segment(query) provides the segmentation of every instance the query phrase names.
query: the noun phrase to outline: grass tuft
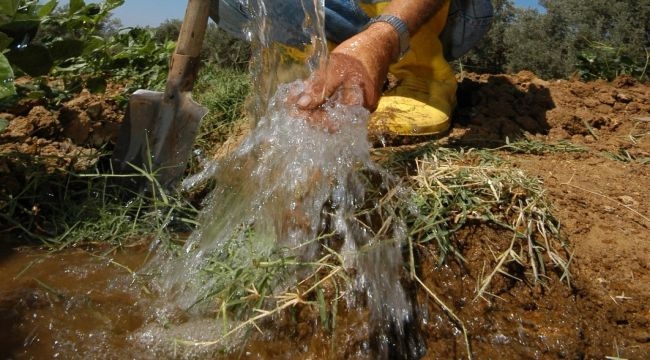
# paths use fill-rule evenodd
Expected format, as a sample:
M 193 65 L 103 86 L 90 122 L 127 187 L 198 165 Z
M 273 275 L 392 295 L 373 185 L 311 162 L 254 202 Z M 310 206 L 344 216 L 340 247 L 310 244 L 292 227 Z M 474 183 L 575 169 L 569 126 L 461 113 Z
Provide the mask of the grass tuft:
M 454 151 L 450 149 L 439 148 L 416 160 L 416 173 L 409 177 L 413 195 L 406 201 L 415 208 L 407 222 L 414 242 L 420 244 L 434 243 L 438 250 L 438 263 L 443 264 L 451 254 L 461 262 L 467 262 L 456 244 L 455 237 L 459 230 L 471 224 L 485 224 L 511 232 L 512 236 L 510 243 L 505 250 L 498 251 L 487 246 L 486 253 L 493 253 L 492 259 L 485 259 L 491 265 L 478 280 L 476 296 L 483 297 L 487 292 L 494 277 L 498 274 L 514 277 L 508 270 L 508 264 L 515 263 L 524 268 L 529 282 L 534 285 L 544 283 L 548 270 L 548 264 L 560 270 L 564 279 L 569 282 L 569 262 L 566 257 L 567 244 L 560 240 L 559 225 L 553 216 L 551 207 L 546 199 L 542 182 L 538 179 L 529 177 L 521 170 L 509 167 L 491 151 Z
M 462 228 L 479 224 L 511 234 L 510 241 L 504 245 L 493 239 L 478 245 L 486 256 L 484 269 L 476 281 L 476 298 L 486 298 L 491 295 L 491 285 L 498 275 L 524 281 L 530 286 L 545 286 L 550 271 L 558 272 L 560 280 L 570 284 L 568 245 L 561 240 L 558 223 L 554 218 L 541 181 L 511 167 L 492 150 L 450 149 L 428 145 L 409 152 L 399 152 L 383 157 L 383 161 L 394 166 L 412 163 L 411 174 L 402 177 L 401 182 L 388 185 L 368 176 L 364 181 L 366 188 L 366 203 L 358 209 L 354 217 L 359 224 L 379 237 L 385 236 L 394 223 L 405 221 L 408 231 L 408 243 L 403 244 L 407 256 L 403 265 L 411 280 L 433 299 L 462 330 L 468 355 L 471 358 L 470 337 L 463 322 L 417 275 L 418 260 L 413 247 L 425 245 L 435 247 L 439 265 L 454 259 L 464 263 L 463 249 L 457 245 Z M 193 346 L 226 346 L 252 330 L 265 331 L 265 321 L 279 319 L 284 312 L 305 314 L 300 309 L 308 306 L 323 328 L 330 331 L 335 327 L 339 301 L 349 289 L 355 271 L 345 267 L 343 256 L 336 251 L 336 235 L 326 234 L 315 240 L 321 244 L 321 256 L 315 261 L 300 260 L 294 255 L 296 249 L 279 249 L 266 245 L 251 232 L 230 241 L 219 253 L 205 270 L 205 275 L 211 279 L 219 279 L 206 301 L 213 304 L 214 310 L 223 323 L 224 331 L 220 338 L 205 342 L 176 341 L 181 344 Z M 512 273 L 511 268 L 524 268 L 522 272 Z
M 515 153 L 519 153 L 537 155 L 542 155 L 552 153 L 579 153 L 586 152 L 589 151 L 585 148 L 567 141 L 560 141 L 556 143 L 548 143 L 543 141 L 537 140 L 523 139 L 512 142 L 506 137 L 506 144 L 496 149 L 506 150 Z
M 92 167 L 82 172 L 62 168 L 46 171 L 36 163 L 36 159 L 22 171 L 13 174 L 12 181 L 25 181 L 5 188 L 0 195 L 0 229 L 9 243 L 18 244 L 40 243 L 57 250 L 83 243 L 111 243 L 119 246 L 153 236 L 161 240 L 173 240 L 194 227 L 198 210 L 188 201 L 178 194 L 166 194 L 160 190 L 147 193 L 135 191 L 123 185 L 121 179 L 143 176 L 148 179 L 154 179 L 154 175 L 136 171 L 132 174 L 118 175 L 100 168 L 101 159 L 97 159 Z

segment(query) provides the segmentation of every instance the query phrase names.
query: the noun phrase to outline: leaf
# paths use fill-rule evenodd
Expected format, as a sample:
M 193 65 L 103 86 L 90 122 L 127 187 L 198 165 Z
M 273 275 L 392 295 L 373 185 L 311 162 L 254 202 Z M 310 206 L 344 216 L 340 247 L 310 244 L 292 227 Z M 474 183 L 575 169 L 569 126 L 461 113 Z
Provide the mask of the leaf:
M 98 4 L 92 3 L 90 4 L 88 4 L 85 9 L 85 15 L 91 17 L 93 17 L 101 13 L 101 8 Z
M 77 61 L 65 66 L 58 66 L 57 69 L 58 72 L 70 72 L 77 73 L 88 65 L 87 63 L 80 59 L 75 59 L 79 61 Z
M 92 36 L 87 39 L 86 38 L 85 44 L 83 49 L 83 53 L 84 55 L 88 55 L 105 45 L 107 41 L 102 37 L 98 36 Z
M 58 1 L 54 0 L 50 0 L 50 1 L 42 5 L 38 10 L 37 14 L 40 18 L 44 17 L 49 16 L 56 7 L 58 5 Z
M 85 4 L 84 0 L 70 0 L 69 3 L 69 14 L 72 15 L 76 13 L 81 9 L 85 7 L 86 4 Z
M 15 65 L 30 76 L 39 76 L 47 74 L 53 66 L 53 61 L 49 52 L 45 46 L 37 44 L 29 44 L 29 45 L 11 50 L 7 55 L 7 57 L 11 63 Z
M 37 20 L 24 18 L 24 19 L 15 18 L 12 22 L 0 26 L 0 32 L 4 33 L 8 37 L 12 38 L 12 42 L 10 46 L 14 48 L 18 46 L 29 44 L 37 33 L 40 22 Z
M 19 2 L 19 0 L 0 0 L 0 15 L 5 15 L 9 17 L 13 17 L 16 13 L 18 8 Z
M 66 38 L 54 41 L 50 45 L 50 55 L 54 61 L 61 61 L 80 56 L 83 52 L 84 48 L 86 45 L 84 41 L 77 39 Z
M 4 55 L 0 54 L 0 99 L 15 95 L 16 93 L 14 82 L 14 74 L 10 64 L 8 60 Z
M 12 43 L 13 39 L 14 38 L 12 38 L 3 32 L 0 32 L 0 53 L 5 49 Z
M 108 12 L 113 10 L 118 7 L 124 4 L 125 1 L 123 0 L 106 0 L 103 4 L 104 8 L 105 6 L 104 11 Z

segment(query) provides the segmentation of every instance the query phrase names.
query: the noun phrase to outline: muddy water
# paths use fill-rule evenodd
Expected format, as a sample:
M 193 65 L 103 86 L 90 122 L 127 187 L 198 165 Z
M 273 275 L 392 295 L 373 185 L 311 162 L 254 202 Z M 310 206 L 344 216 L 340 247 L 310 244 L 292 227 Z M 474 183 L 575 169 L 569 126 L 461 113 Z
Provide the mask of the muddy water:
M 214 319 L 194 319 L 190 321 L 178 317 L 168 320 L 176 322 L 173 330 L 161 321 L 161 314 L 153 310 L 160 300 L 147 289 L 147 280 L 136 274 L 148 261 L 150 253 L 146 245 L 115 251 L 108 249 L 69 249 L 54 253 L 35 248 L 21 248 L 3 251 L 0 261 L 0 359 L 230 359 L 231 355 L 225 355 L 208 348 L 180 346 L 175 339 L 211 340 L 215 338 L 218 326 Z M 271 346 L 265 341 L 253 341 L 245 346 L 244 358 L 273 359 L 279 350 L 285 358 L 297 358 L 302 351 L 284 346 Z M 320 337 L 321 345 L 312 350 L 318 353 L 329 348 L 327 340 Z
M 147 289 L 148 280 L 136 275 L 151 255 L 146 245 L 121 250 L 99 249 L 70 249 L 54 253 L 34 248 L 21 248 L 4 252 L 0 261 L 0 333 L 0 359 L 232 359 L 290 359 L 305 358 L 362 359 L 367 357 L 360 355 L 367 333 L 367 319 L 362 311 L 341 312 L 338 329 L 332 333 L 325 331 L 309 319 L 299 315 L 275 318 L 272 323 L 259 323 L 266 330 L 264 335 L 254 334 L 233 353 L 225 354 L 212 348 L 181 345 L 177 340 L 207 341 L 217 338 L 219 326 L 214 318 L 189 319 L 180 314 L 170 315 L 167 324 L 156 309 L 160 300 Z M 314 313 L 308 307 L 296 307 L 296 313 Z
M 142 310 L 150 299 L 137 285 L 131 269 L 137 269 L 144 261 L 146 253 L 141 248 L 102 256 L 100 252 L 91 252 L 79 249 L 74 249 L 58 253 L 50 253 L 41 250 L 24 248 L 3 252 L 0 264 L 0 323 L 0 359 L 16 359 L 131 358 L 136 354 L 127 340 L 128 334 L 141 326 L 144 320 Z

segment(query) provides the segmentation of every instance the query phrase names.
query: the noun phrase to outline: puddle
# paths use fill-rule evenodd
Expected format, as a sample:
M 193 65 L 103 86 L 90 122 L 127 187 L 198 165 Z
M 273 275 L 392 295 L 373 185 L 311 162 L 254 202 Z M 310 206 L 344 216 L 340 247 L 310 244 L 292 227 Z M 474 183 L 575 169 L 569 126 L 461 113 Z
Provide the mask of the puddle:
M 52 253 L 31 248 L 20 248 L 4 254 L 0 266 L 0 281 L 3 285 L 0 291 L 0 319 L 3 325 L 0 329 L 0 358 L 12 359 L 130 358 L 137 353 L 126 339 L 129 333 L 143 325 L 143 310 L 150 298 L 138 288 L 132 273 L 145 261 L 146 252 L 142 249 L 115 252 L 105 256 L 79 249 L 73 249 L 62 252 Z

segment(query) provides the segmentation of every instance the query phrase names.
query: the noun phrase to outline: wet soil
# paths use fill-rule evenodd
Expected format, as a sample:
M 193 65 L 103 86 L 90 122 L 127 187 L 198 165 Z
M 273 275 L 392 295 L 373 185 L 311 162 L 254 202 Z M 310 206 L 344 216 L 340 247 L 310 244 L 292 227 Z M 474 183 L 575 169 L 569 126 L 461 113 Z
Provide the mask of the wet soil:
M 570 245 L 571 275 L 570 286 L 551 271 L 544 288 L 504 277 L 495 283 L 492 297 L 475 300 L 476 280 L 483 270 L 484 260 L 492 258 L 483 243 L 506 246 L 513 235 L 479 223 L 463 228 L 457 236 L 464 244 L 462 251 L 468 261 L 463 267 L 453 261 L 443 267 L 436 265 L 431 247 L 418 248 L 421 276 L 425 284 L 445 302 L 466 325 L 474 358 L 585 359 L 612 357 L 645 360 L 650 352 L 650 189 L 650 86 L 622 77 L 612 82 L 583 82 L 575 80 L 544 81 L 527 72 L 512 75 L 466 75 L 460 80 L 459 105 L 449 136 L 435 140 L 444 145 L 495 148 L 523 137 L 551 144 L 565 142 L 585 148 L 583 152 L 498 152 L 508 163 L 543 181 L 564 238 Z M 71 250 L 52 254 L 33 249 L 6 249 L 0 258 L 0 350 L 0 359 L 61 358 L 161 358 L 160 353 L 135 349 L 129 335 L 145 322 L 146 292 L 125 289 L 124 281 L 144 260 L 146 248 Z M 21 185 L 14 176 L 25 158 L 51 152 L 54 165 L 86 167 L 78 154 L 95 151 L 110 138 L 120 117 L 109 98 L 96 98 L 86 93 L 76 100 L 80 105 L 74 117 L 64 110 L 51 111 L 35 105 L 2 117 L 9 121 L 6 129 L 0 133 L 0 183 L 6 192 Z M 354 358 L 361 343 L 357 335 L 365 330 L 362 318 L 349 311 L 331 336 L 319 329 L 314 313 L 261 325 L 277 331 L 253 337 L 236 353 L 241 359 Z M 464 342 L 458 327 L 421 288 L 414 293 L 420 305 L 420 333 L 427 350 L 424 359 L 467 358 Z

